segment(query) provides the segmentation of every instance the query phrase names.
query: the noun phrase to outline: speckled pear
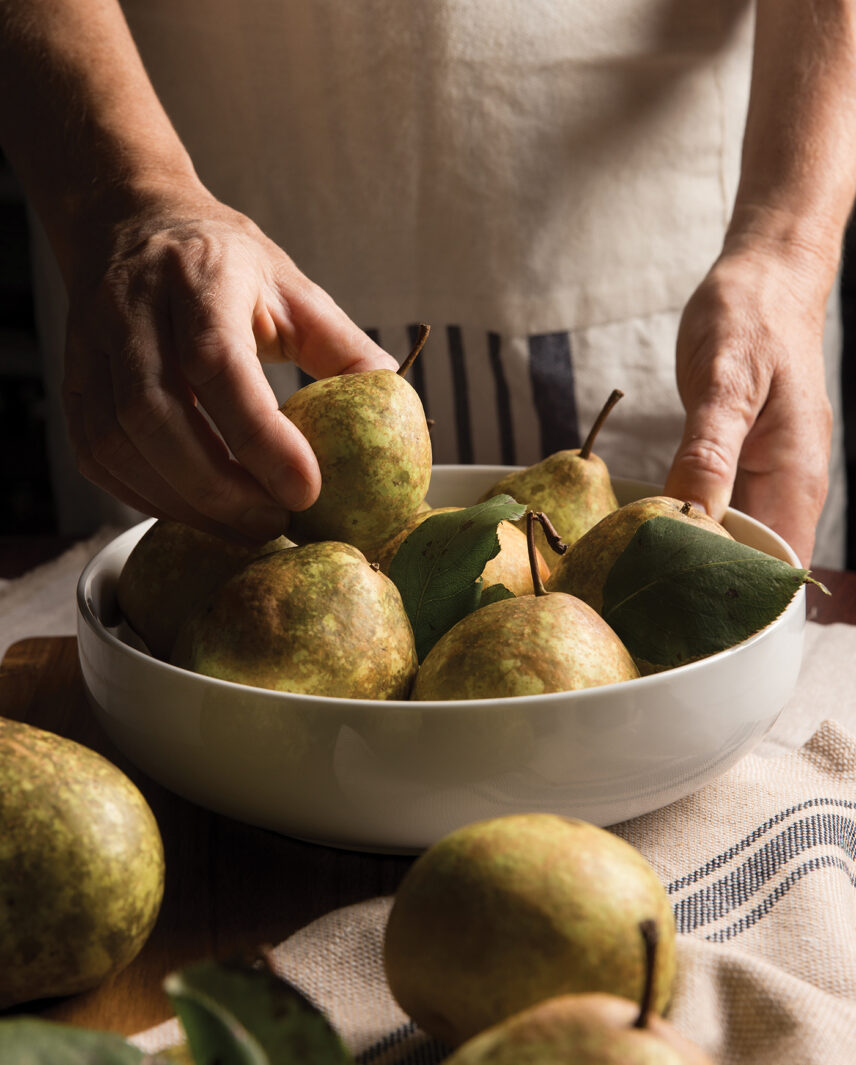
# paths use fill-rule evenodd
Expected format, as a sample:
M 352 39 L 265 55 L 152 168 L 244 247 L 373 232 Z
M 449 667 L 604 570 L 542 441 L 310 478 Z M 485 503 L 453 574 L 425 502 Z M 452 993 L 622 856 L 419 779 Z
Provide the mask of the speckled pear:
M 0 1009 L 31 1000 L 77 993 L 92 988 L 130 963 L 148 938 L 160 908 L 164 885 L 164 854 L 158 827 L 149 805 L 131 780 L 107 759 L 80 744 L 30 725 L 0 718 Z
M 425 413 L 419 395 L 405 379 L 403 371 L 413 357 L 413 352 L 399 372 L 384 369 L 321 379 L 304 386 L 283 403 L 280 411 L 302 431 L 317 457 L 323 479 L 319 497 L 308 509 L 293 513 L 288 535 L 299 543 L 323 540 L 339 540 L 355 545 L 368 556 L 400 529 L 423 501 L 429 485 L 433 453 Z
M 670 901 L 654 869 L 638 850 L 614 834 L 584 821 L 533 811 L 468 824 L 444 836 L 417 859 L 400 884 L 388 919 L 384 942 L 384 966 L 390 990 L 403 1011 L 425 1031 L 453 1047 L 494 1025 L 552 996 L 598 991 L 640 1002 L 647 986 L 652 1008 L 661 1014 L 669 1002 L 675 967 L 675 926 Z M 660 941 L 651 981 L 649 958 L 638 928 L 642 920 L 656 923 Z
M 255 560 L 218 588 L 206 604 L 189 618 L 179 633 L 172 656 L 175 664 L 212 677 L 274 690 L 348 698 L 389 699 L 407 698 L 417 663 L 413 633 L 396 586 L 352 545 L 332 540 L 283 550 Z
M 644 1026 L 636 1026 L 640 1007 L 627 999 L 609 994 L 593 992 L 559 996 L 545 1000 L 474 1036 L 444 1061 L 444 1065 L 713 1065 L 712 1060 L 695 1044 L 686 1039 L 668 1022 L 653 1015 Z
M 607 515 L 573 545 L 554 566 L 545 588 L 552 592 L 564 592 L 578 597 L 600 613 L 603 603 L 603 589 L 610 570 L 641 524 L 653 517 L 665 516 L 693 524 L 731 539 L 727 530 L 703 511 L 680 500 L 665 496 L 653 496 L 630 502 Z
M 151 525 L 136 544 L 124 564 L 117 583 L 117 602 L 127 621 L 155 657 L 168 660 L 179 628 L 192 611 L 204 601 L 216 587 L 253 559 L 294 544 L 284 536 L 253 548 L 233 543 L 175 521 L 159 520 Z
M 592 451 L 594 441 L 612 408 L 624 394 L 614 389 L 596 420 L 581 448 L 560 450 L 528 468 L 508 474 L 502 478 L 480 497 L 479 503 L 497 494 L 509 494 L 519 503 L 527 505 L 531 511 L 540 511 L 546 514 L 564 544 L 570 546 L 600 519 L 618 507 L 609 472 L 603 460 Z M 536 543 L 551 570 L 555 567 L 557 556 L 550 547 L 542 529 L 537 529 Z M 523 530 L 526 516 L 517 523 Z

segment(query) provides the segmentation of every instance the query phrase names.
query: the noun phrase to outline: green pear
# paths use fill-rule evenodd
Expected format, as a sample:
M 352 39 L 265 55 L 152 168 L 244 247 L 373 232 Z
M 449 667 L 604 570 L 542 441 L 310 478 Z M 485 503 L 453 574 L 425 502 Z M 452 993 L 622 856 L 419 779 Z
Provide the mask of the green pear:
M 643 1025 L 637 1025 L 639 1007 L 627 999 L 603 992 L 558 996 L 541 1002 L 474 1036 L 444 1061 L 444 1065 L 713 1065 L 712 1060 L 695 1044 L 686 1039 L 668 1022 L 654 1015 Z
M 640 1002 L 647 986 L 652 1009 L 663 1012 L 670 998 L 675 966 L 675 925 L 669 898 L 651 865 L 639 851 L 612 833 L 583 821 L 545 813 L 518 813 L 457 828 L 427 849 L 408 870 L 395 896 L 384 936 L 384 963 L 389 989 L 404 1012 L 427 1033 L 454 1047 L 548 997 L 598 991 Z M 659 946 L 653 971 L 638 928 L 641 921 L 653 921 L 659 931 Z
M 355 545 L 368 556 L 400 529 L 424 500 L 429 484 L 433 459 L 428 426 L 420 397 L 403 376 L 427 335 L 426 327 L 416 347 L 399 371 L 376 370 L 321 379 L 299 389 L 281 405 L 281 412 L 301 430 L 317 456 L 323 480 L 319 498 L 307 509 L 293 513 L 289 533 L 298 543 L 322 540 L 340 540 Z
M 598 416 L 581 448 L 558 451 L 526 469 L 507 474 L 482 495 L 478 503 L 498 494 L 507 494 L 533 511 L 540 511 L 546 514 L 562 542 L 568 547 L 618 505 L 606 464 L 592 450 L 595 439 L 612 408 L 624 394 L 618 390 L 614 390 Z M 536 543 L 551 569 L 555 566 L 556 555 L 542 529 L 537 529 Z M 522 530 L 525 526 L 525 516 L 518 524 Z
M 253 561 L 215 591 L 208 601 L 187 620 L 178 634 L 173 653 L 173 664 L 213 677 L 269 689 L 346 698 L 391 699 L 407 698 L 417 663 L 412 630 L 396 586 L 351 544 L 331 541 L 307 544 L 270 554 Z
M 154 814 L 134 784 L 113 763 L 80 744 L 30 725 L 0 718 L 0 1008 L 41 998 L 72 994 L 90 989 L 131 962 L 148 938 L 160 908 L 164 885 L 164 853 Z
M 128 623 L 155 657 L 168 660 L 178 631 L 185 619 L 222 583 L 255 558 L 294 545 L 284 536 L 255 547 L 241 546 L 175 521 L 159 520 L 150 526 L 132 550 L 121 570 L 117 584 L 117 603 Z
M 500 547 L 498 554 L 488 561 L 481 575 L 484 589 L 500 583 L 516 596 L 533 592 L 532 579 L 526 536 L 515 524 L 509 521 L 501 521 L 496 529 Z M 394 537 L 387 541 L 374 555 L 374 559 L 379 564 L 381 571 L 388 574 L 392 560 L 402 543 L 424 520 L 435 514 L 457 511 L 462 507 L 440 507 L 417 512 Z M 550 571 L 542 555 L 538 550 L 537 559 L 538 570 L 542 580 L 547 580 Z
M 630 502 L 607 515 L 573 545 L 556 563 L 545 587 L 552 592 L 564 592 L 578 597 L 598 612 L 602 610 L 604 585 L 612 567 L 631 540 L 641 524 L 653 517 L 665 516 L 693 524 L 733 540 L 727 530 L 703 511 L 689 504 L 667 496 L 653 496 Z
M 629 653 L 609 625 L 585 603 L 575 597 L 559 593 L 524 595 L 491 603 L 464 617 L 445 633 L 429 651 L 418 670 L 411 697 L 415 700 L 484 699 L 534 695 L 593 687 L 636 678 L 640 675 Z

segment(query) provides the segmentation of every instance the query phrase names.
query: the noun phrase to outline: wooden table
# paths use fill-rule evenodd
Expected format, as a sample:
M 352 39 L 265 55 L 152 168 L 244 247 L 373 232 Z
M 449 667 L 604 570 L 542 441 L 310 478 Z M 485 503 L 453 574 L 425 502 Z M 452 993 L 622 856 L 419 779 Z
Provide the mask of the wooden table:
M 0 716 L 25 721 L 70 737 L 108 756 L 136 782 L 154 811 L 163 834 L 167 872 L 164 902 L 152 935 L 132 965 L 91 992 L 29 1006 L 19 1010 L 78 1025 L 130 1034 L 158 1023 L 172 1014 L 160 985 L 165 975 L 186 963 L 204 957 L 226 957 L 264 943 L 276 944 L 310 921 L 338 907 L 394 891 L 411 862 L 409 858 L 349 852 L 302 843 L 210 813 L 166 791 L 139 772 L 112 745 L 88 709 L 78 664 L 75 638 L 31 638 L 24 637 L 9 649 L 0 667 Z M 820 623 L 839 621 L 856 624 L 856 574 L 819 571 L 815 574 L 834 592 L 830 598 L 811 588 L 808 599 L 808 616 Z M 12 576 L 21 572 L 36 558 L 40 561 L 51 556 L 51 542 L 45 541 L 34 554 L 33 545 L 0 539 L 0 575 Z

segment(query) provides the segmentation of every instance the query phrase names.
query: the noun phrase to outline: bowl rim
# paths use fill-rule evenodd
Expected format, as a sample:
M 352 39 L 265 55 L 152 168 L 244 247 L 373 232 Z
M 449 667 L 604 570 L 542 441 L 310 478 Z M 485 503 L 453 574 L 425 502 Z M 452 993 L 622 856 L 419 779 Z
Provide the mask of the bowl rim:
M 246 695 L 248 688 L 261 699 L 289 702 L 295 700 L 332 711 L 344 705 L 350 708 L 404 708 L 445 713 L 468 709 L 520 706 L 522 699 L 544 708 L 574 700 L 595 701 L 612 697 L 617 689 L 625 693 L 631 684 L 635 690 L 646 684 L 648 688 L 666 682 L 675 676 L 688 677 L 702 669 L 715 668 L 715 663 L 743 654 L 754 644 L 768 637 L 771 630 L 784 624 L 794 614 L 802 612 L 805 617 L 805 584 L 801 585 L 783 611 L 765 627 L 739 643 L 701 659 L 657 673 L 594 687 L 529 695 L 476 699 L 434 700 L 368 699 L 326 696 L 295 692 L 280 691 L 243 684 L 193 672 L 159 659 L 128 644 L 108 629 L 96 613 L 88 594 L 88 589 L 94 574 L 101 567 L 108 552 L 114 552 L 124 539 L 138 540 L 157 519 L 148 518 L 124 530 L 99 549 L 85 565 L 77 581 L 76 596 L 78 618 L 98 640 L 114 652 L 168 675 L 179 674 L 184 683 L 208 685 Z M 724 520 L 733 515 L 748 522 L 775 539 L 790 565 L 802 566 L 788 543 L 770 528 L 743 512 L 729 507 Z M 433 469 L 507 472 L 526 467 L 479 465 L 438 465 Z M 652 489 L 652 494 L 665 494 L 649 482 L 617 477 L 612 478 L 614 484 Z

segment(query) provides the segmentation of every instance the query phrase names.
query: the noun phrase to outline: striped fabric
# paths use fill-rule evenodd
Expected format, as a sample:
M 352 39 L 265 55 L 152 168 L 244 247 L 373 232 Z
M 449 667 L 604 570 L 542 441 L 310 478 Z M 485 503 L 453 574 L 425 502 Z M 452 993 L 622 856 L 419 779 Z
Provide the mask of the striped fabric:
M 677 976 L 669 1018 L 676 1028 L 704 1048 L 719 1065 L 853 1065 L 856 1061 L 856 734 L 828 720 L 803 747 L 780 756 L 750 755 L 705 788 L 665 808 L 612 828 L 646 855 L 672 898 L 677 925 Z M 301 930 L 273 951 L 275 969 L 315 1000 L 350 1046 L 359 1065 L 440 1065 L 450 1050 L 419 1030 L 392 1000 L 383 975 L 382 946 L 391 898 L 375 898 L 329 913 Z M 153 1050 L 175 1041 L 179 1032 L 174 1020 L 135 1038 L 139 1046 Z

